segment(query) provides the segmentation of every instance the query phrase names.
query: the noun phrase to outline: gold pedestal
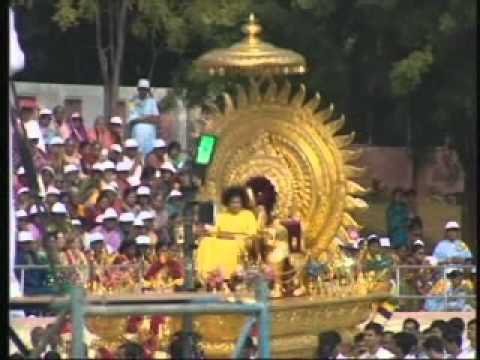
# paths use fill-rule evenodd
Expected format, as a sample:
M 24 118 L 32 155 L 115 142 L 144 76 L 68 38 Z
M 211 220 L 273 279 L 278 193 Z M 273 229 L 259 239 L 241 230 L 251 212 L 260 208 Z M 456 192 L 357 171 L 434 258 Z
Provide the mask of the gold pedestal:
M 389 293 L 359 297 L 353 297 L 341 299 L 323 299 L 319 296 L 273 300 L 271 305 L 272 311 L 272 334 L 271 338 L 272 358 L 310 358 L 314 357 L 318 344 L 317 336 L 322 331 L 335 330 L 342 334 L 351 333 L 355 326 L 367 320 L 372 311 L 372 304 L 381 302 L 389 298 Z M 202 335 L 202 345 L 208 358 L 227 358 L 232 356 L 237 339 L 248 317 L 241 315 L 207 315 L 196 317 L 194 322 L 196 331 Z

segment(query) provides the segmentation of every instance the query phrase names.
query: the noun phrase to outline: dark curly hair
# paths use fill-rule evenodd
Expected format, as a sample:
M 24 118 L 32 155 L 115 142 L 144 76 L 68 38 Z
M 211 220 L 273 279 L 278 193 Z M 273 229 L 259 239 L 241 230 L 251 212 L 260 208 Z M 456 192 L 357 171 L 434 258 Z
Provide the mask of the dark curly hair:
M 231 186 L 223 191 L 222 196 L 222 204 L 227 207 L 233 197 L 240 197 L 242 203 L 242 207 L 248 209 L 249 209 L 249 201 L 248 196 L 244 187 L 240 186 Z

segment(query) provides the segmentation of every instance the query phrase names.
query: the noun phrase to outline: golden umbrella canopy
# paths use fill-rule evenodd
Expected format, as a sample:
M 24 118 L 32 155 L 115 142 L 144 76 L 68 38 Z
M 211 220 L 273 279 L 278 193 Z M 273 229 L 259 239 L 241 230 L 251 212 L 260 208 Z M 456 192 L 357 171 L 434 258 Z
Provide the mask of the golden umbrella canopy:
M 259 38 L 262 28 L 256 20 L 255 15 L 250 13 L 249 22 L 242 27 L 243 32 L 247 35 L 244 39 L 228 48 L 216 49 L 210 51 L 201 56 L 195 61 L 195 65 L 206 71 L 211 75 L 218 75 L 222 76 L 228 73 L 233 73 L 247 75 L 266 75 L 270 74 L 275 75 L 303 74 L 306 70 L 306 62 L 303 56 L 291 50 L 276 47 L 269 43 L 263 41 Z

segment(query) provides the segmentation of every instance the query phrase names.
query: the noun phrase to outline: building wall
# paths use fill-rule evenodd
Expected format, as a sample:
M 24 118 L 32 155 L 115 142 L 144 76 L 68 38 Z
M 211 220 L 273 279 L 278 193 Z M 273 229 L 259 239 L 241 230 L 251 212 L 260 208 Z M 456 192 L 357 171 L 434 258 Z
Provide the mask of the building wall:
M 362 185 L 368 188 L 372 188 L 374 181 L 385 190 L 390 191 L 396 187 L 407 189 L 415 187 L 420 195 L 431 195 L 435 194 L 444 195 L 462 193 L 464 189 L 464 172 L 457 155 L 455 151 L 442 147 L 435 148 L 429 158 L 420 168 L 418 173 L 417 184 L 413 184 L 413 164 L 406 148 L 402 147 L 381 147 L 362 145 L 355 145 L 364 151 L 361 157 L 355 165 L 367 168 L 365 175 L 359 180 Z

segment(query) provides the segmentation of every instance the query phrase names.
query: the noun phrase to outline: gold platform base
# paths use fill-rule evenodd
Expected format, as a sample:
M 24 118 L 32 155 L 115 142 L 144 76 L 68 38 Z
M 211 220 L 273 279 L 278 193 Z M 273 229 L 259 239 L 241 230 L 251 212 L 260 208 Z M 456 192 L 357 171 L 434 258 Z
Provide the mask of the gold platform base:
M 335 330 L 343 334 L 351 333 L 355 327 L 368 319 L 372 311 L 372 304 L 382 302 L 389 298 L 390 294 L 380 294 L 362 297 L 355 297 L 332 300 L 323 300 L 317 296 L 313 297 L 273 300 L 272 305 L 272 335 L 271 342 L 273 358 L 313 358 L 317 350 L 319 333 L 324 331 Z M 232 356 L 237 338 L 248 317 L 240 315 L 206 315 L 195 318 L 195 330 L 201 334 L 203 339 L 202 344 L 208 358 L 224 358 Z

